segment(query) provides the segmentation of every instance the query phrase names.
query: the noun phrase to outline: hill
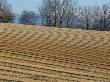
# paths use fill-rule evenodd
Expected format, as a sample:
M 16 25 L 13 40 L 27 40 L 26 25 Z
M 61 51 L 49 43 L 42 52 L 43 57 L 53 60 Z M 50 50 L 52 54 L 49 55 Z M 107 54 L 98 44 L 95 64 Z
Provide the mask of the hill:
M 0 24 L 0 82 L 110 82 L 110 32 L 87 31 L 85 30 L 68 29 L 64 28 L 65 29 L 56 28 L 52 28 L 40 26 L 17 25 L 9 24 Z

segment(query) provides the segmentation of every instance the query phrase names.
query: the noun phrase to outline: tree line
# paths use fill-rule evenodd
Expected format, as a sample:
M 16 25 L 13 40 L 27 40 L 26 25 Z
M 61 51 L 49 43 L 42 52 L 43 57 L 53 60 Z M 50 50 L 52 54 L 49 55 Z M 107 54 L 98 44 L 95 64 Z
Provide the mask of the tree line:
M 35 11 L 28 11 L 26 10 L 22 11 L 19 21 L 20 24 L 35 25 L 39 24 L 38 23 L 38 20 L 41 21 L 41 25 L 52 27 L 56 27 L 63 28 L 63 27 L 68 28 L 77 28 L 89 30 L 94 30 L 105 31 L 109 31 L 110 29 L 110 4 L 104 4 L 101 6 L 93 5 L 95 6 L 88 6 L 82 7 L 78 5 L 76 0 L 42 0 L 42 3 L 39 8 L 39 14 L 34 12 Z M 15 16 L 12 11 L 11 7 L 12 6 L 7 3 L 7 0 L 0 0 L 0 22 L 7 23 L 13 23 L 14 21 Z

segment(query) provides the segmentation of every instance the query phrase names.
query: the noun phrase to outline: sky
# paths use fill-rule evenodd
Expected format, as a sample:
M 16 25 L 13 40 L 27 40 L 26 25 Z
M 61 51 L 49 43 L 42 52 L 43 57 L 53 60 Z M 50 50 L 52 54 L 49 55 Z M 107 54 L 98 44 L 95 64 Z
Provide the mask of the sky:
M 90 5 L 100 5 L 108 3 L 110 3 L 110 0 L 78 0 L 79 4 L 79 5 L 83 6 Z
M 9 4 L 13 5 L 12 6 L 12 9 L 14 13 L 20 14 L 23 10 L 30 10 L 36 12 L 38 12 L 38 9 L 40 5 L 42 2 L 42 0 L 7 0 Z M 95 5 L 93 4 L 100 5 L 101 5 L 105 3 L 110 3 L 110 0 L 78 0 L 78 4 L 82 6 Z

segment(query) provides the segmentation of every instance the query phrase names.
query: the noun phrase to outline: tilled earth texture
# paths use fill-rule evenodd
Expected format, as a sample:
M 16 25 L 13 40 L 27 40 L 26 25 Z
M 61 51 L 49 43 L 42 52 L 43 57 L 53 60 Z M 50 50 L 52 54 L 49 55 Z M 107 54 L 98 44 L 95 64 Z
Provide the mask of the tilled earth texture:
M 0 24 L 0 82 L 110 82 L 110 32 L 87 31 L 72 29 L 70 29 L 62 28 L 63 29 L 52 27 L 34 26 L 22 25 L 4 24 Z

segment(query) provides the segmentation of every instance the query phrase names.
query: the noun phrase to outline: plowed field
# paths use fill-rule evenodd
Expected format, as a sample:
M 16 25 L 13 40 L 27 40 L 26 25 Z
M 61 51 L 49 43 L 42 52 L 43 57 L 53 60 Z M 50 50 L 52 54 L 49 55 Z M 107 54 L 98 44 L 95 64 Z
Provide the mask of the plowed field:
M 22 25 L 4 24 L 0 24 L 0 82 L 110 82 L 110 32 L 87 31 L 72 29 L 68 29 L 64 28 L 62 29 L 53 27 L 34 26 Z

